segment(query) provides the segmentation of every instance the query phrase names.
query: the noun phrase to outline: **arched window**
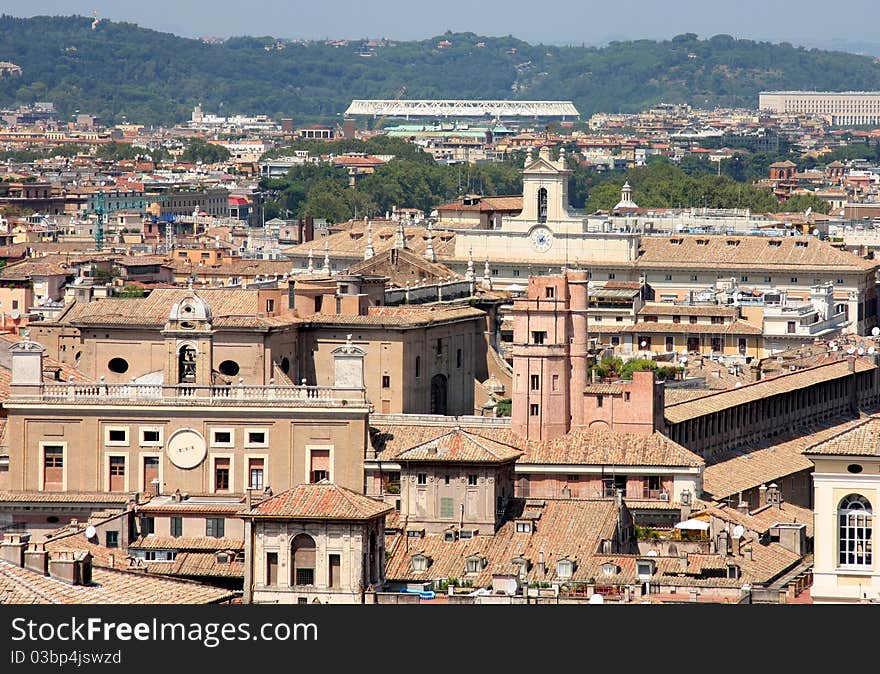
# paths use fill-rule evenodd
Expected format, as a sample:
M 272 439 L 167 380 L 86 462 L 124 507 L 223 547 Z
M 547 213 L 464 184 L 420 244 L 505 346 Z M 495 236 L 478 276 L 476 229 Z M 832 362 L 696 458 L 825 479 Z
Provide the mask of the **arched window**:
M 547 221 L 547 189 L 542 187 L 538 191 L 538 223 L 544 223 Z
M 839 565 L 855 566 L 872 566 L 872 510 L 870 502 L 863 496 L 855 494 L 850 494 L 843 498 L 838 507 L 838 517 L 839 529 L 838 533 L 839 555 Z
M 196 379 L 196 350 L 190 345 L 185 345 L 180 348 L 178 356 L 179 374 L 178 383 L 195 383 Z
M 300 534 L 295 536 L 291 544 L 292 566 L 292 585 L 315 585 L 315 580 L 316 545 L 313 538 L 306 534 Z

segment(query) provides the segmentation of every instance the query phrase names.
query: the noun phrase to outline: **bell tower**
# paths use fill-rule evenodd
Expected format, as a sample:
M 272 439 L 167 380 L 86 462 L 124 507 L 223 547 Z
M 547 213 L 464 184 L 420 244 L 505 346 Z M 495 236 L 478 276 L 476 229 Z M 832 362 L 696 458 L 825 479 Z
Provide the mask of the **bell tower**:
M 166 346 L 166 358 L 164 372 L 164 386 L 188 385 L 206 388 L 212 384 L 213 318 L 210 305 L 190 287 L 186 294 L 172 306 L 165 326 L 162 331 Z

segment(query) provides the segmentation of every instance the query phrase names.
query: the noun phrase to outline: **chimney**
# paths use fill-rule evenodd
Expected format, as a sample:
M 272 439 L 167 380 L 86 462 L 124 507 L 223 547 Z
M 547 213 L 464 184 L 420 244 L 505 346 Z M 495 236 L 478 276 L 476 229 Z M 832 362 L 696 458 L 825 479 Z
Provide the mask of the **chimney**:
M 689 490 L 683 490 L 680 494 L 680 503 L 681 507 L 680 512 L 680 521 L 684 522 L 689 519 L 692 511 L 691 500 L 691 494 Z
M 717 554 L 724 558 L 728 557 L 728 547 L 729 549 L 727 533 L 726 531 L 722 531 L 717 535 L 716 540 L 716 550 Z
M 91 585 L 92 565 L 92 555 L 86 551 L 78 551 L 72 552 L 64 551 L 49 559 L 49 575 L 54 578 L 73 585 Z
M 683 552 L 679 557 L 679 568 L 681 572 L 686 572 L 688 568 L 688 556 L 687 552 Z
M 28 545 L 30 538 L 30 533 L 14 532 L 8 532 L 4 534 L 4 538 L 0 546 L 0 559 L 20 567 L 24 567 L 25 555 L 25 551 Z
M 767 491 L 767 503 L 774 506 L 777 509 L 781 508 L 782 498 L 780 489 L 776 483 L 771 483 Z
M 246 508 L 247 510 L 251 510 L 253 506 L 252 501 L 252 493 L 251 489 L 247 489 L 246 492 Z
M 761 484 L 758 489 L 759 489 L 759 507 L 767 506 L 768 501 L 768 488 L 766 484 Z
M 24 556 L 24 566 L 28 569 L 44 576 L 48 575 L 48 552 L 46 551 L 44 543 L 33 543 L 30 548 L 25 551 Z
M 741 513 L 747 516 L 750 514 L 749 504 L 746 502 L 741 500 L 738 505 L 737 508 Z
M 743 554 L 746 560 L 752 561 L 752 544 L 749 540 L 743 547 Z
M 539 552 L 539 559 L 536 568 L 539 576 L 543 577 L 546 573 L 546 568 L 544 555 L 544 551 L 542 548 Z

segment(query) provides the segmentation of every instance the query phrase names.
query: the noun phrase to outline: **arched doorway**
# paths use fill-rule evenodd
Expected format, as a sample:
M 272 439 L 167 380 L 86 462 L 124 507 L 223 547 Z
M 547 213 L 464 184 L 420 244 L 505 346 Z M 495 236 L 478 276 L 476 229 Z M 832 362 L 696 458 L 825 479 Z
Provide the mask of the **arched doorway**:
M 310 586 L 315 584 L 316 545 L 314 539 L 306 534 L 299 534 L 291 541 L 291 586 Z
M 196 381 L 196 349 L 191 345 L 185 344 L 179 349 L 178 356 L 178 383 L 185 384 L 194 384 Z
M 431 378 L 431 414 L 447 415 L 447 379 L 443 374 L 438 374 Z

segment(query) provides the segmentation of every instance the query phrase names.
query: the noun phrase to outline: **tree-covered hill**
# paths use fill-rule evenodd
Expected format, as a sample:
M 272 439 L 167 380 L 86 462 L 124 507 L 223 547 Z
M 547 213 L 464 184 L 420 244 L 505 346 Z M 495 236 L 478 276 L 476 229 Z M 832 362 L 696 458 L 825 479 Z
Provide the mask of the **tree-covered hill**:
M 393 98 L 406 85 L 406 98 L 504 98 L 573 100 L 584 117 L 598 111 L 637 111 L 660 102 L 686 102 L 699 106 L 755 106 L 761 89 L 880 90 L 880 63 L 869 57 L 717 36 L 702 41 L 690 33 L 665 41 L 613 42 L 602 48 L 531 45 L 511 37 L 493 38 L 467 33 L 449 33 L 424 41 L 297 42 L 266 37 L 239 37 L 212 44 L 137 27 L 133 24 L 101 21 L 93 31 L 90 17 L 39 17 L 24 19 L 0 15 L 0 61 L 11 61 L 23 67 L 23 76 L 0 78 L 0 106 L 38 101 L 54 101 L 62 113 L 91 112 L 113 121 L 125 114 L 129 121 L 158 124 L 186 120 L 195 104 L 201 102 L 206 112 L 293 116 L 297 122 L 335 119 L 353 98 Z

